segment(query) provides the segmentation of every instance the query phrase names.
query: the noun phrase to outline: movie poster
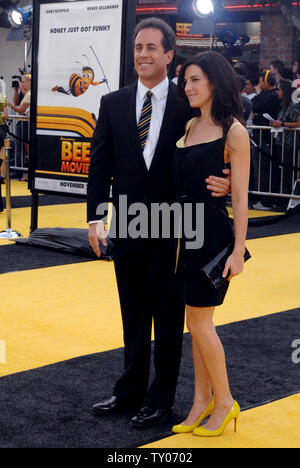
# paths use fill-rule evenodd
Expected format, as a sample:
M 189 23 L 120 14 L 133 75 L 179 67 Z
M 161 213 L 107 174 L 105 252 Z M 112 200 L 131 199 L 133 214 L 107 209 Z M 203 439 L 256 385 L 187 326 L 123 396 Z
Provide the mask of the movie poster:
M 36 160 L 33 185 L 33 189 L 74 194 L 85 196 L 87 191 L 87 179 L 89 170 L 91 141 L 96 124 L 101 97 L 109 92 L 119 89 L 120 80 L 122 15 L 122 0 L 96 0 L 40 4 L 38 49 L 38 56 L 36 136 Z

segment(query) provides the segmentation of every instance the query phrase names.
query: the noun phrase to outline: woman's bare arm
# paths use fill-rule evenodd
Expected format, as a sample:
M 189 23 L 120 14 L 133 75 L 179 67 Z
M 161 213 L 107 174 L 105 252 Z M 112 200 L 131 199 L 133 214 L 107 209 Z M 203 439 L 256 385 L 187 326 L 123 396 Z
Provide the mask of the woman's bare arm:
M 231 183 L 232 203 L 234 220 L 235 240 L 234 251 L 227 261 L 224 272 L 224 276 L 227 276 L 229 270 L 231 271 L 229 279 L 242 272 L 244 263 L 245 243 L 247 234 L 248 222 L 248 196 L 250 172 L 250 140 L 247 130 L 241 125 L 237 125 L 229 131 L 227 138 L 227 145 L 231 166 Z

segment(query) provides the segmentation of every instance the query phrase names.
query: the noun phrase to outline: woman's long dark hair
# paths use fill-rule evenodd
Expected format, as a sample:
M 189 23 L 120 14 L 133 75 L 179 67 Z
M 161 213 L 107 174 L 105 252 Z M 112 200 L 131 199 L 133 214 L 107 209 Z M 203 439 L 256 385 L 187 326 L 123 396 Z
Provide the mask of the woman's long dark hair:
M 201 53 L 184 63 L 179 74 L 178 85 L 178 93 L 180 97 L 187 101 L 185 90 L 185 73 L 187 68 L 192 65 L 199 66 L 208 78 L 210 82 L 214 87 L 214 94 L 211 114 L 213 121 L 217 124 L 222 125 L 224 138 L 225 138 L 235 117 L 245 126 L 243 117 L 241 99 L 239 88 L 239 84 L 237 76 L 232 67 L 225 57 L 219 53 L 212 51 L 207 51 Z
M 283 96 L 281 104 L 283 110 L 286 111 L 292 102 L 292 94 L 293 90 L 292 85 L 290 81 L 285 79 L 281 79 L 279 82 L 279 85 L 283 93 Z

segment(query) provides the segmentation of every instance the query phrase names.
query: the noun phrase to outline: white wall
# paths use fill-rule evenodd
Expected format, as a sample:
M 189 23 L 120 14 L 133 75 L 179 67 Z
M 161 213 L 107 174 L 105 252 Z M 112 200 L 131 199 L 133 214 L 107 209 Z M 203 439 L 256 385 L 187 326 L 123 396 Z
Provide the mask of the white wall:
M 11 75 L 19 75 L 18 69 L 24 67 L 25 53 L 25 41 L 17 41 L 9 42 L 5 40 L 10 29 L 0 28 L 0 76 L 3 76 L 6 82 L 6 93 L 9 100 L 13 99 L 12 98 L 11 81 Z

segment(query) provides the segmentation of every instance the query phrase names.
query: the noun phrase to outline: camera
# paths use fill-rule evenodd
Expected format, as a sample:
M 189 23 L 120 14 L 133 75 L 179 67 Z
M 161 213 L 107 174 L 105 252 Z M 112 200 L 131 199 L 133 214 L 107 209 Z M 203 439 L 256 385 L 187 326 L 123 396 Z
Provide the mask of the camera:
M 19 87 L 19 83 L 21 80 L 21 76 L 15 75 L 13 75 L 12 78 L 13 82 L 12 80 L 12 88 L 17 88 Z

